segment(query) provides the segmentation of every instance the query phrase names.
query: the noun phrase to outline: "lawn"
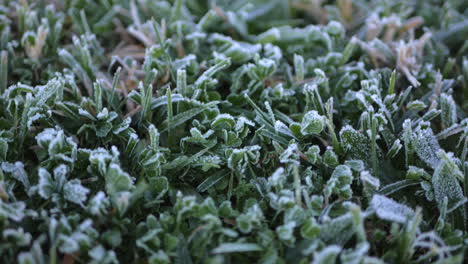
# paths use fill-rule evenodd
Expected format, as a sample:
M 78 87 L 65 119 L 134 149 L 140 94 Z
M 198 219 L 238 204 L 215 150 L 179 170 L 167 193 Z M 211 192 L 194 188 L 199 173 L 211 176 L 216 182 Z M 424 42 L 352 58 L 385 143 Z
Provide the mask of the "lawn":
M 222 263 L 373 264 L 386 263 L 468 263 L 468 0 L 125 0 L 0 0 L 0 263 L 40 264 L 123 263 L 159 264 Z

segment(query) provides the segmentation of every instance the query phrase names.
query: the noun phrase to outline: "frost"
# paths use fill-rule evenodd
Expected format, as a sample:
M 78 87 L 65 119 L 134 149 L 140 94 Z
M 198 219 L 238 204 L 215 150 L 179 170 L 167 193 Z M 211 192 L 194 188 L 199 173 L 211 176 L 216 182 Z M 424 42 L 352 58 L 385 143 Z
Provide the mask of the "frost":
M 258 81 L 262 81 L 273 74 L 276 70 L 277 65 L 275 61 L 271 59 L 263 58 L 264 59 L 257 60 L 255 64 L 250 63 L 246 65 L 247 69 L 247 75 L 251 78 Z
M 109 109 L 108 111 L 106 107 L 104 107 L 101 112 L 99 112 L 96 116 L 98 120 L 105 120 L 109 118 L 110 117 L 109 114 Z M 113 118 L 109 120 L 107 121 L 112 121 Z
M 439 158 L 437 157 L 437 153 L 440 148 L 440 146 L 430 127 L 424 129 L 419 126 L 414 132 L 414 137 L 413 135 L 414 142 L 413 142 L 415 150 L 418 156 L 432 168 L 436 168 L 439 162 Z
M 22 220 L 25 216 L 25 212 L 26 206 L 24 202 L 20 202 L 6 203 L 1 199 L 0 200 L 0 219 L 3 219 L 8 218 L 14 221 L 18 222 Z
M 272 42 L 276 41 L 276 40 L 280 39 L 281 35 L 279 30 L 277 29 L 279 28 L 270 28 L 270 29 L 262 33 L 257 36 L 257 41 L 261 43 Z
M 424 177 L 426 178 L 430 178 L 430 177 L 424 169 L 413 166 L 409 166 L 406 177 L 409 179 L 420 179 Z
M 38 86 L 34 89 L 38 89 L 35 97 L 36 101 L 36 105 L 40 107 L 41 107 L 47 104 L 45 103 L 54 96 L 60 98 L 62 93 L 63 93 L 63 88 L 64 84 L 63 81 L 56 78 L 54 78 L 49 81 L 46 85 L 42 86 Z
M 410 218 L 414 215 L 414 211 L 410 208 L 404 205 L 398 203 L 393 200 L 382 195 L 375 194 L 372 198 L 370 205 L 375 211 L 378 217 L 385 220 L 401 223 L 405 223 Z
M 121 215 L 123 215 L 126 211 L 127 210 L 130 203 L 130 200 L 132 196 L 132 193 L 128 191 L 122 191 L 124 192 L 119 192 L 115 194 L 112 194 L 112 202 L 115 207 L 120 214 Z
M 197 79 L 194 84 L 196 87 L 200 87 L 201 84 L 208 83 L 214 84 L 218 83 L 218 80 L 212 78 L 214 75 L 223 69 L 231 65 L 231 59 L 227 57 L 226 56 L 226 55 L 221 53 L 213 52 L 213 56 L 215 57 L 215 65 L 212 66 L 201 75 Z
M 244 252 L 261 251 L 262 249 L 261 247 L 256 244 L 252 243 L 223 243 L 219 245 L 219 246 L 212 250 L 212 254 L 221 254 L 239 252 Z
M 280 48 L 269 43 L 268 43 L 264 45 L 264 52 L 267 57 L 272 59 L 276 61 L 277 63 L 280 61 L 283 56 L 282 52 Z
M 130 126 L 132 120 L 129 116 L 128 118 L 124 119 L 121 123 L 113 128 L 112 133 L 116 135 L 117 135 L 127 130 Z
M 340 246 L 334 245 L 330 245 L 315 254 L 312 264 L 332 264 L 336 263 L 337 255 L 341 252 L 342 248 Z
M 40 167 L 39 172 L 39 180 L 38 187 L 39 193 L 43 198 L 48 199 L 52 194 L 54 190 L 54 184 L 52 178 L 52 177 L 48 171 Z
M 189 142 L 194 143 L 201 144 L 203 145 L 208 143 L 209 141 L 209 137 L 213 135 L 215 132 L 215 131 L 211 129 L 203 133 L 198 129 L 198 128 L 194 127 L 190 129 L 190 133 L 192 135 L 189 137 L 184 137 L 181 141 L 182 147 L 185 147 L 185 142 Z
M 275 61 L 270 59 L 260 59 L 257 64 L 262 67 L 267 69 L 270 68 L 275 67 L 276 65 Z
M 284 242 L 289 245 L 291 245 L 295 242 L 294 229 L 296 227 L 296 223 L 293 221 L 292 221 L 276 228 L 276 232 L 280 240 Z
M 281 154 L 279 158 L 281 163 L 286 163 L 299 164 L 299 150 L 297 144 L 293 143 L 294 144 L 290 144 L 286 150 Z
M 243 129 L 245 125 L 251 126 L 255 126 L 254 122 L 253 122 L 248 119 L 244 117 L 239 117 L 236 123 L 235 129 L 238 131 L 242 130 Z
M 443 123 L 445 127 L 449 127 L 454 124 L 456 123 L 457 119 L 456 104 L 451 95 L 448 95 L 444 93 L 440 95 L 440 107 L 442 112 L 441 114 L 441 118 Z
M 370 248 L 370 244 L 367 242 L 362 242 L 357 245 L 356 244 L 356 249 L 348 249 L 343 252 L 340 257 L 341 263 L 348 264 L 356 264 L 365 263 L 372 264 L 370 263 L 379 264 L 383 264 L 383 262 L 381 263 L 377 261 L 375 263 L 370 261 L 364 261 L 368 252 Z
M 34 122 L 46 117 L 47 116 L 41 113 L 35 113 L 34 115 L 30 116 L 27 123 L 27 127 L 30 129 L 32 126 Z
M 280 191 L 278 195 L 274 195 L 273 193 L 269 193 L 270 199 L 270 205 L 274 208 L 278 210 L 286 210 L 291 208 L 295 205 L 295 201 L 294 194 L 291 190 L 285 189 L 284 189 Z
M 345 30 L 342 24 L 336 21 L 330 21 L 326 26 L 326 28 L 325 28 L 328 34 L 338 36 L 344 34 Z
M 44 147 L 42 148 L 47 148 L 49 144 L 57 135 L 57 130 L 53 128 L 46 128 L 40 133 L 36 136 L 36 140 L 40 146 Z
M 366 136 L 361 133 L 357 131 L 351 126 L 347 125 L 341 129 L 340 133 L 340 137 L 343 148 L 347 151 L 348 155 L 353 158 L 363 160 L 370 164 L 370 140 Z
M 155 126 L 151 124 L 148 129 L 148 133 L 150 137 L 150 147 L 155 150 L 159 147 L 160 134 L 156 127 Z
M 327 83 L 329 79 L 328 78 L 323 70 L 319 68 L 315 68 L 314 71 L 315 74 L 317 79 L 314 81 L 318 84 L 322 84 Z
M 46 150 L 51 159 L 51 160 L 55 160 L 68 163 L 72 163 L 76 160 L 77 156 L 77 145 L 71 137 L 66 137 L 63 130 L 56 128 L 47 128 L 40 133 L 36 136 L 36 140 L 39 145 Z
M 415 100 L 413 101 L 412 101 L 407 104 L 407 108 L 410 110 L 418 111 L 422 110 L 428 106 L 423 102 L 419 100 Z
M 387 156 L 391 158 L 394 158 L 398 153 L 402 147 L 402 144 L 400 143 L 400 139 L 396 139 L 391 147 L 388 151 Z
M 273 87 L 269 87 L 263 90 L 262 97 L 263 98 L 274 101 L 290 100 L 294 100 L 294 97 L 293 97 L 296 93 L 296 91 L 292 89 L 286 88 L 284 86 L 281 82 Z
M 226 150 L 226 154 L 228 158 L 227 163 L 228 167 L 232 169 L 238 169 L 242 172 L 244 171 L 249 163 L 257 163 L 260 157 L 260 151 L 261 147 L 257 145 L 247 146 L 243 148 L 231 149 Z
M 426 181 L 421 181 L 420 184 L 421 188 L 424 190 L 426 199 L 429 201 L 434 201 L 435 197 L 434 196 L 434 192 L 432 184 Z
M 197 159 L 194 162 L 193 166 L 202 167 L 200 168 L 204 171 L 207 171 L 212 168 L 220 168 L 220 163 L 221 165 L 222 161 L 220 157 L 216 155 L 208 155 L 204 156 L 201 156 Z
M 249 233 L 255 228 L 260 226 L 261 222 L 264 218 L 263 212 L 262 211 L 258 204 L 254 204 L 243 213 L 236 218 L 237 225 L 241 232 L 245 233 Z
M 4 172 L 10 173 L 11 176 L 22 183 L 26 191 L 28 192 L 30 187 L 30 184 L 28 176 L 25 170 L 24 169 L 24 164 L 21 162 L 16 161 L 14 164 L 6 162 L 1 163 L 1 167 Z
M 87 111 L 81 108 L 79 108 L 78 111 L 79 115 L 84 116 L 82 117 L 86 117 L 91 120 L 96 120 L 94 119 L 96 118 Z
M 360 175 L 360 178 L 364 186 L 364 187 L 367 191 L 371 191 L 378 190 L 380 187 L 380 180 L 377 178 L 373 176 L 367 171 L 362 171 Z
M 453 161 L 453 155 L 450 153 L 448 154 L 441 150 L 436 154 L 443 159 L 436 168 L 433 175 L 432 179 L 432 183 L 434 190 L 434 194 L 435 198 L 439 205 L 441 207 L 446 196 L 450 205 L 456 204 L 464 199 L 463 191 L 456 177 L 457 174 L 461 174 L 461 172 L 457 171 L 458 169 L 456 165 Z
M 64 196 L 68 201 L 82 205 L 85 200 L 86 200 L 87 196 L 87 195 L 90 191 L 86 188 L 82 186 L 80 181 L 76 179 L 75 179 L 66 183 L 63 190 L 64 192 Z
M 334 167 L 336 167 L 339 163 L 338 157 L 336 153 L 334 151 L 332 147 L 328 146 L 327 149 L 323 155 L 323 160 L 325 164 L 333 168 Z
M 342 196 L 349 199 L 352 195 L 351 184 L 353 179 L 353 175 L 351 169 L 346 165 L 339 165 L 334 170 L 324 189 L 324 195 L 329 198 L 332 194 L 336 194 Z
M 287 126 L 282 122 L 278 120 L 274 123 L 275 131 L 284 135 L 286 135 L 292 138 L 295 138 L 294 134 L 291 131 L 288 126 Z
M 296 75 L 296 80 L 299 81 L 303 81 L 306 73 L 305 74 L 304 62 L 304 58 L 300 55 L 294 54 L 294 67 Z
M 319 115 L 317 111 L 313 110 L 306 113 L 303 118 L 301 124 L 301 133 L 305 135 L 318 134 L 323 131 L 325 123 L 325 119 L 323 116 Z
M 83 205 L 83 203 L 86 199 L 89 192 L 87 188 L 83 187 L 78 179 L 74 179 L 70 181 L 67 181 L 68 168 L 64 165 L 61 165 L 54 169 L 53 176 L 46 170 L 43 168 L 39 168 L 39 176 L 38 191 L 41 196 L 46 199 L 52 198 L 53 202 L 60 203 L 61 201 L 60 196 L 71 202 L 81 205 Z
M 91 164 L 97 166 L 98 169 L 101 175 L 105 175 L 106 173 L 107 167 L 109 163 L 116 159 L 118 159 L 118 154 L 117 156 L 113 155 L 103 148 L 99 148 L 92 150 L 89 156 L 89 160 Z
M 134 185 L 133 184 L 134 180 L 129 174 L 125 172 L 116 164 L 110 164 L 105 177 L 106 179 L 106 189 L 107 193 L 111 196 L 123 191 L 127 191 L 133 189 Z
M 233 62 L 238 63 L 243 63 L 253 58 L 254 55 L 260 51 L 262 46 L 259 44 L 250 44 L 246 42 L 235 41 L 230 37 L 216 33 L 211 35 L 210 41 L 220 46 L 218 51 L 231 58 Z
M 311 145 L 305 153 L 304 153 L 307 157 L 309 159 L 308 161 L 312 164 L 316 164 L 319 160 L 321 158 L 320 155 L 320 150 L 319 146 L 315 145 L 312 146 Z
M 105 213 L 105 211 L 110 204 L 109 201 L 104 192 L 100 191 L 89 201 L 88 205 L 88 209 L 91 214 L 96 215 L 101 215 Z
M 92 260 L 90 263 L 94 264 L 101 263 L 107 263 L 105 264 L 115 263 L 113 264 L 119 263 L 117 259 L 116 253 L 112 250 L 106 250 L 102 245 L 98 245 L 91 249 L 88 253 Z
M 321 232 L 321 228 L 320 226 L 313 217 L 309 217 L 306 221 L 301 228 L 301 234 L 304 238 L 309 239 L 313 239 L 317 237 L 320 233 Z
M 235 124 L 235 118 L 229 114 L 219 114 L 213 121 L 211 124 L 211 127 L 214 128 L 221 126 L 222 128 L 231 129 Z
M 269 184 L 274 187 L 280 189 L 282 189 L 282 187 L 284 183 L 286 180 L 286 178 L 284 174 L 284 168 L 281 167 L 277 169 L 276 170 L 268 179 Z
M 21 227 L 17 228 L 19 229 L 4 229 L 2 234 L 4 239 L 8 241 L 15 241 L 16 244 L 20 246 L 27 246 L 30 244 L 32 237 L 30 233 L 26 232 L 23 231 L 25 230 Z
M 0 137 L 0 263 L 147 263 L 336 263 L 350 264 L 391 263 L 462 263 L 467 243 L 467 194 L 468 120 L 463 96 L 468 74 L 468 59 L 463 57 L 466 25 L 464 0 L 438 1 L 366 1 L 282 0 L 201 1 L 179 0 L 93 0 L 39 1 L 11 0 L 0 2 Z M 31 56 L 31 48 L 42 46 L 39 56 Z M 429 32 L 435 35 L 426 48 Z M 410 85 L 421 81 L 419 89 Z

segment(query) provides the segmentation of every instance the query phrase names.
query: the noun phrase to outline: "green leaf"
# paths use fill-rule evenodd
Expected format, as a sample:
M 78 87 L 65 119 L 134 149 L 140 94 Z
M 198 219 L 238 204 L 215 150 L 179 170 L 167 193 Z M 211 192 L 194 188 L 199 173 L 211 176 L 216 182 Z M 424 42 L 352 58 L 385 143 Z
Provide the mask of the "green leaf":
M 414 215 L 414 211 L 408 207 L 404 205 L 398 203 L 393 200 L 382 195 L 375 194 L 372 198 L 371 202 L 371 206 L 375 211 L 378 217 L 385 220 L 401 223 L 405 223 Z
M 420 158 L 430 166 L 430 167 L 435 168 L 439 162 L 439 158 L 437 157 L 437 153 L 440 148 L 440 146 L 436 138 L 433 133 L 432 129 L 428 127 L 424 129 L 419 127 L 414 131 L 413 142 L 415 151 L 419 158 Z
M 301 133 L 305 135 L 318 134 L 322 132 L 324 128 L 325 123 L 325 119 L 323 116 L 319 115 L 317 111 L 308 111 L 304 116 L 301 123 Z
M 379 192 L 380 193 L 383 195 L 388 196 L 402 189 L 412 186 L 418 185 L 420 182 L 419 180 L 413 179 L 406 179 L 408 180 L 403 180 L 395 182 L 391 184 L 389 184 L 380 189 Z
M 336 245 L 330 245 L 321 250 L 322 251 L 317 252 L 314 258 L 313 264 L 334 264 L 337 257 L 341 250 L 341 247 Z
M 260 246 L 254 243 L 223 243 L 219 245 L 219 246 L 212 250 L 213 255 L 214 254 L 224 254 L 229 253 L 244 252 L 261 251 L 262 249 Z
M 114 195 L 118 193 L 119 192 L 132 190 L 134 188 L 133 184 L 134 180 L 130 175 L 125 172 L 116 164 L 110 164 L 106 174 L 105 176 L 106 180 L 106 190 L 109 195 Z
M 215 185 L 228 175 L 229 174 L 223 171 L 219 171 L 205 179 L 203 182 L 198 185 L 196 189 L 200 192 L 204 192 L 208 190 L 210 188 Z
M 445 153 L 442 149 L 436 154 L 443 159 L 437 166 L 432 177 L 432 184 L 434 188 L 434 192 L 435 198 L 438 203 L 440 208 L 446 196 L 448 199 L 450 207 L 464 199 L 463 191 L 456 177 L 456 175 L 460 173 L 456 165 L 452 163 L 452 155 Z
M 80 181 L 76 179 L 75 179 L 68 182 L 64 185 L 64 187 L 63 191 L 65 199 L 71 202 L 83 205 L 83 202 L 87 199 L 87 195 L 90 191 L 86 188 L 82 186 Z
M 207 104 L 202 106 L 196 107 L 193 108 L 184 112 L 178 114 L 173 117 L 170 124 L 167 121 L 167 120 L 162 123 L 161 128 L 161 132 L 164 132 L 168 130 L 173 129 L 181 125 L 199 114 L 211 107 L 219 103 L 220 102 L 211 102 Z

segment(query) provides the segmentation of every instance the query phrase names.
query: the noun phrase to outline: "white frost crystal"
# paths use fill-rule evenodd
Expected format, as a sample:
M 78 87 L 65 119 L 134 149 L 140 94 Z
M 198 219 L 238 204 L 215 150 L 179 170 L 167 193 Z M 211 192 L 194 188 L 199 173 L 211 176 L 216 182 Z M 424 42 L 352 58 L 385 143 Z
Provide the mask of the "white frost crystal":
M 415 149 L 415 151 L 419 157 L 421 159 L 427 163 L 431 167 L 435 168 L 439 162 L 439 158 L 437 156 L 437 151 L 441 148 L 431 128 L 424 128 L 418 127 L 414 132 L 413 136 L 413 140 Z
M 382 219 L 396 222 L 401 223 L 405 223 L 408 219 L 410 217 L 414 214 L 414 211 L 410 208 L 404 205 L 398 203 L 393 200 L 382 195 L 377 195 L 377 194 L 373 196 L 371 202 L 371 206 L 375 211 L 378 217 Z
M 305 135 L 312 134 L 318 134 L 323 131 L 323 130 L 325 123 L 325 119 L 323 116 L 319 115 L 317 111 L 313 110 L 314 111 L 310 111 L 305 114 L 302 120 L 301 127 L 301 133 Z

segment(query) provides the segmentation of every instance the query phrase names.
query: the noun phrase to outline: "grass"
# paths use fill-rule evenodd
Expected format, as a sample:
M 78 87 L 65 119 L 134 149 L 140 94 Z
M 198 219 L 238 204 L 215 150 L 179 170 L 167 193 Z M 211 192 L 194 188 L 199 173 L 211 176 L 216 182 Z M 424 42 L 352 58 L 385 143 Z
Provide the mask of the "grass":
M 0 0 L 0 263 L 408 263 L 464 263 L 468 252 L 468 59 L 468 5 L 466 1 L 300 0 L 208 0 L 74 0 L 56 1 Z

